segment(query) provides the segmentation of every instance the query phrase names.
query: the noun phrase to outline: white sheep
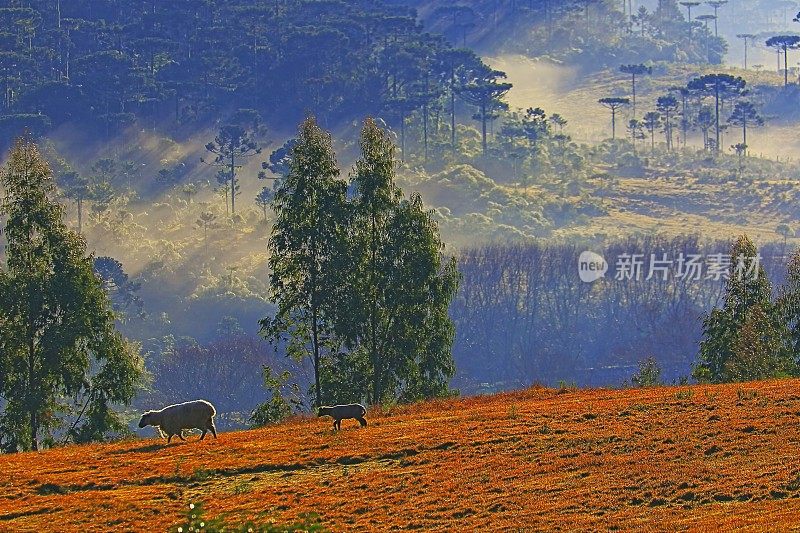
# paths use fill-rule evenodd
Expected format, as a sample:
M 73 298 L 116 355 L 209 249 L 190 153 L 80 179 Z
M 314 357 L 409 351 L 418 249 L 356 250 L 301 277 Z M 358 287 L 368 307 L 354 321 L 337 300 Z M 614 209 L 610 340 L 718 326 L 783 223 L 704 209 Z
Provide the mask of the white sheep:
M 334 420 L 333 426 L 335 430 L 341 429 L 341 420 L 350 418 L 358 420 L 361 427 L 367 426 L 367 422 L 364 416 L 366 413 L 366 408 L 360 404 L 344 404 L 346 405 L 326 406 L 321 406 L 318 411 L 318 417 L 325 416 L 331 416 Z
M 173 436 L 178 435 L 181 440 L 186 440 L 183 435 L 183 429 L 202 429 L 201 441 L 210 429 L 216 440 L 217 435 L 213 420 L 216 412 L 212 404 L 204 400 L 195 400 L 187 402 L 168 406 L 160 410 L 147 412 L 142 415 L 138 427 L 143 428 L 148 425 L 157 427 L 162 437 L 167 436 L 169 444 Z

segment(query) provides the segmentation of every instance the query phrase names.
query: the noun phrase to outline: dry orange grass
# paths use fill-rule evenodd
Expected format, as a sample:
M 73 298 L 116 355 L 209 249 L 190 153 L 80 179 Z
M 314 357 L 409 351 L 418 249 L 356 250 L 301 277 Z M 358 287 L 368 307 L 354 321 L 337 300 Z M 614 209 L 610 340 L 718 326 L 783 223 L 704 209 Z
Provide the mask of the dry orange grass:
M 43 452 L 0 456 L 0 531 L 160 531 L 176 523 L 189 502 L 204 501 L 209 517 L 225 512 L 241 520 L 267 510 L 276 520 L 288 520 L 304 512 L 318 512 L 325 526 L 335 531 L 407 529 L 477 531 L 518 529 L 551 530 L 627 529 L 785 530 L 800 517 L 800 380 L 740 384 L 624 390 L 561 391 L 536 389 L 493 396 L 431 402 L 368 414 L 370 425 L 361 431 L 353 421 L 345 421 L 341 433 L 331 432 L 329 419 L 300 419 L 272 428 L 223 434 L 218 439 L 169 445 L 155 439 L 127 441 L 110 445 L 72 446 Z

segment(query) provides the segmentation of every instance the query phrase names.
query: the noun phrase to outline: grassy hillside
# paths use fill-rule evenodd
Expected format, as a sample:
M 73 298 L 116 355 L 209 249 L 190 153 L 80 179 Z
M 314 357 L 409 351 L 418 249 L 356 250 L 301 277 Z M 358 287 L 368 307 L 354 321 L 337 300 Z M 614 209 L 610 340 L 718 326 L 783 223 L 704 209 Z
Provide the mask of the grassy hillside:
M 286 520 L 308 511 L 319 513 L 325 526 L 335 531 L 388 529 L 471 530 L 523 527 L 537 529 L 653 528 L 776 529 L 793 524 L 800 509 L 800 464 L 796 455 L 800 432 L 796 420 L 800 410 L 799 380 L 709 386 L 674 387 L 633 390 L 553 390 L 540 388 L 488 397 L 447 400 L 369 412 L 370 427 L 361 431 L 353 421 L 344 422 L 341 433 L 331 433 L 329 419 L 297 419 L 277 427 L 220 435 L 219 439 L 166 445 L 156 440 L 134 440 L 108 445 L 72 446 L 53 450 L 0 457 L 0 531 L 161 530 L 176 524 L 189 503 L 203 501 L 210 517 L 226 511 L 234 521 L 266 511 L 275 520 Z

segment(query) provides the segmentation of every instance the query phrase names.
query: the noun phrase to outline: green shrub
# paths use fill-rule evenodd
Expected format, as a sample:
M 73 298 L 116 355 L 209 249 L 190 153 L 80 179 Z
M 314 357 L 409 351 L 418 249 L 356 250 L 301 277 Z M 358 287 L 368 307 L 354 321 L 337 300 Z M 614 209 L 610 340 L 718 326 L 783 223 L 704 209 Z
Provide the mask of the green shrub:
M 262 371 L 263 375 L 264 386 L 271 394 L 270 399 L 257 407 L 251 415 L 249 421 L 254 427 L 258 427 L 283 421 L 293 413 L 293 407 L 298 410 L 301 406 L 300 394 L 297 384 L 287 384 L 291 377 L 287 370 L 279 375 L 274 375 L 270 367 L 264 366 Z M 289 389 L 288 400 L 285 390 Z
M 661 385 L 661 369 L 658 363 L 654 357 L 651 356 L 639 362 L 639 366 L 638 370 L 631 378 L 632 383 L 637 387 L 649 387 Z
M 577 390 L 577 385 L 574 381 L 569 383 L 563 380 L 558 381 L 558 394 L 561 394 L 569 392 L 573 392 Z
M 509 408 L 508 413 L 508 418 L 513 420 L 518 418 L 518 409 L 516 404 L 512 404 Z
M 693 396 L 693 390 L 691 389 L 685 389 L 687 390 L 682 390 L 677 392 L 676 395 L 676 399 L 681 400 L 688 400 L 692 398 Z

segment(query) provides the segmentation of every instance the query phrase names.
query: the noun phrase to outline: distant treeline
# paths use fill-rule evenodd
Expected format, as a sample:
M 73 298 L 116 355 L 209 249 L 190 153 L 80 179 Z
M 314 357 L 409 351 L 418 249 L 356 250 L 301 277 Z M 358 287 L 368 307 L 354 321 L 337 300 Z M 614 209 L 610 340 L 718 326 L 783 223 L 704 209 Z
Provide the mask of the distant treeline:
M 527 244 L 485 247 L 466 251 L 460 255 L 458 269 L 464 276 L 458 296 L 450 308 L 456 327 L 454 354 L 457 371 L 455 387 L 466 393 L 484 390 L 519 388 L 537 382 L 554 385 L 563 380 L 581 385 L 619 385 L 634 373 L 638 362 L 653 355 L 664 370 L 663 377 L 668 381 L 690 376 L 699 351 L 703 317 L 715 306 L 720 306 L 726 279 L 708 279 L 710 262 L 716 254 L 730 254 L 731 242 L 706 241 L 690 236 L 670 239 L 659 237 L 633 237 L 601 247 L 586 247 L 575 244 Z M 761 262 L 775 288 L 785 281 L 788 250 L 779 244 L 760 248 Z M 609 269 L 604 278 L 591 283 L 582 282 L 578 274 L 578 257 L 587 249 L 604 256 Z M 624 254 L 644 254 L 640 280 L 616 280 L 616 262 Z M 700 280 L 678 277 L 678 257 L 700 254 L 704 265 Z M 651 254 L 671 261 L 666 282 L 659 270 L 647 281 Z
M 201 0 L 190 2 L 179 0 L 74 0 L 68 1 L 34 0 L 0 2 L 0 80 L 5 94 L 0 106 L 0 131 L 15 135 L 23 126 L 36 133 L 69 121 L 80 121 L 84 129 L 93 123 L 98 133 L 113 133 L 137 120 L 150 127 L 171 116 L 182 123 L 218 119 L 221 113 L 243 107 L 259 110 L 269 123 L 291 124 L 307 113 L 314 113 L 324 123 L 381 113 L 401 117 L 431 104 L 453 88 L 457 76 L 459 86 L 483 83 L 490 70 L 471 52 L 453 50 L 443 37 L 423 32 L 413 9 L 370 0 L 341 1 L 295 0 Z
M 166 125 L 208 123 L 241 108 L 257 110 L 270 126 L 285 127 L 311 112 L 326 126 L 369 115 L 382 117 L 402 131 L 407 118 L 417 117 L 427 138 L 430 121 L 454 129 L 457 99 L 467 106 L 458 114 L 480 120 L 483 128 L 504 110 L 505 74 L 490 68 L 466 47 L 468 43 L 487 39 L 526 49 L 530 55 L 546 55 L 595 68 L 624 61 L 683 61 L 719 63 L 726 47 L 723 40 L 711 36 L 706 28 L 691 29 L 674 0 L 664 0 L 657 11 L 622 12 L 617 4 L 592 0 L 441 3 L 421 5 L 427 28 L 423 28 L 411 1 L 343 0 L 147 0 L 0 1 L 0 134 L 10 139 L 24 128 L 38 135 L 68 121 L 107 137 L 136 122 L 149 128 Z
M 747 9 L 751 18 L 755 15 L 764 16 L 771 11 L 770 6 L 751 2 L 746 6 L 721 4 L 715 8 L 707 2 L 695 3 L 664 0 L 634 3 L 616 0 L 460 0 L 394 0 L 394 2 L 418 8 L 428 28 L 442 33 L 452 42 L 462 46 L 473 44 L 484 48 L 521 53 L 530 57 L 544 56 L 590 71 L 630 62 L 679 62 L 721 64 L 727 50 L 727 44 L 712 25 L 701 24 L 697 17 L 713 13 L 728 18 Z

